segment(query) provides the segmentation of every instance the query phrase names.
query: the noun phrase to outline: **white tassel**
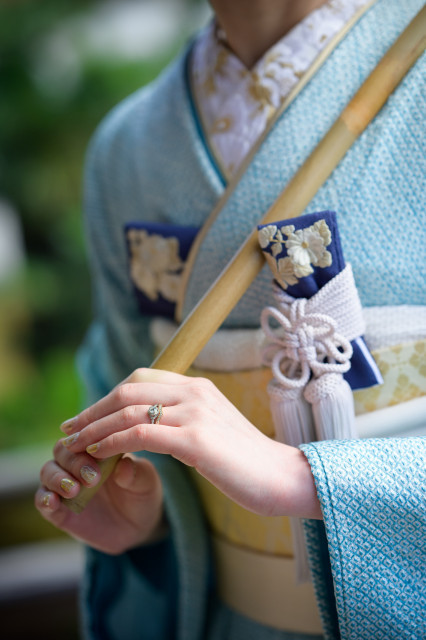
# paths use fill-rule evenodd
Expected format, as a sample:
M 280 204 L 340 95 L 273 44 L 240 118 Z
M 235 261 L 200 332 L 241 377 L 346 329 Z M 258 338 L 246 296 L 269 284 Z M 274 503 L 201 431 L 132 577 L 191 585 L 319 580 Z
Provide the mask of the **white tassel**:
M 315 439 L 315 435 L 311 407 L 303 395 L 303 387 L 285 388 L 274 379 L 268 384 L 268 391 L 270 398 L 270 407 L 275 429 L 276 439 L 280 442 L 296 447 L 303 443 L 310 442 Z
M 315 434 L 311 408 L 310 404 L 306 401 L 303 395 L 303 387 L 285 388 L 274 379 L 268 384 L 268 391 L 270 398 L 270 407 L 275 429 L 276 439 L 285 444 L 296 447 L 302 443 L 309 442 L 315 439 Z M 295 579 L 297 584 L 308 582 L 310 578 L 310 572 L 302 520 L 298 518 L 290 518 L 295 562 Z
M 270 365 L 274 378 L 268 387 L 272 417 L 274 421 L 277 440 L 296 447 L 302 443 L 318 440 L 356 438 L 352 390 L 342 376 L 350 367 L 350 359 L 352 355 L 351 338 L 360 335 L 358 317 L 355 313 L 348 314 L 352 320 L 348 323 L 346 298 L 342 299 L 342 288 L 350 302 L 358 300 L 350 269 L 346 269 L 310 299 L 293 299 L 278 288 L 275 291 L 278 308 L 268 307 L 263 310 L 261 317 L 262 328 L 270 342 L 264 350 L 264 363 Z M 301 519 L 290 518 L 294 547 L 297 583 L 310 580 L 310 574 L 303 528 Z M 339 320 L 320 311 L 328 306 L 332 308 Z M 337 331 L 339 325 L 343 326 L 343 334 Z M 278 325 L 270 327 L 270 318 Z
M 295 563 L 295 581 L 297 585 L 311 581 L 311 577 L 306 542 L 302 519 L 300 518 L 290 517 L 290 523 L 291 527 L 293 548 Z
M 346 439 L 357 439 L 357 431 L 355 425 L 353 394 L 349 385 L 340 373 L 326 373 L 317 378 L 313 378 L 306 387 L 304 393 L 305 398 L 311 405 L 314 419 L 316 435 L 315 440 Z

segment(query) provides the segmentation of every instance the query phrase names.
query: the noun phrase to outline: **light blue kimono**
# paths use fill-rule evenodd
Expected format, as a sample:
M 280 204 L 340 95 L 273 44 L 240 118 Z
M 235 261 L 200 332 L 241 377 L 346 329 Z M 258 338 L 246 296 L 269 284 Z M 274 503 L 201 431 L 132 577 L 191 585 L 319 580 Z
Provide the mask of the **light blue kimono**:
M 102 396 L 134 369 L 149 364 L 154 356 L 148 336 L 149 317 L 140 314 L 130 279 L 124 227 L 134 220 L 200 227 L 224 190 L 223 178 L 214 163 L 202 135 L 188 88 L 185 55 L 164 72 L 156 82 L 127 99 L 110 114 L 97 132 L 89 152 L 86 180 L 87 237 L 95 290 L 95 319 L 79 355 L 80 370 L 88 388 L 88 403 Z M 325 523 L 307 523 L 314 580 L 326 638 L 351 638 L 424 638 L 425 586 L 424 582 L 426 517 L 425 510 L 425 439 L 315 443 L 303 447 L 316 481 Z M 424 123 L 424 65 L 419 61 L 313 200 L 308 211 L 336 209 L 346 259 L 351 262 L 363 305 L 425 304 Z M 86 577 L 82 595 L 83 626 L 86 639 L 275 640 L 306 637 L 263 627 L 233 612 L 216 600 L 207 528 L 194 490 L 182 465 L 168 457 L 151 455 L 163 479 L 167 514 L 171 530 L 168 540 L 114 558 L 89 549 Z M 404 26 L 423 4 L 418 0 L 380 0 L 357 23 L 276 124 L 210 232 L 192 273 L 184 305 L 187 313 L 319 140 Z M 227 326 L 258 326 L 260 309 L 271 301 L 271 275 L 265 269 L 229 317 Z

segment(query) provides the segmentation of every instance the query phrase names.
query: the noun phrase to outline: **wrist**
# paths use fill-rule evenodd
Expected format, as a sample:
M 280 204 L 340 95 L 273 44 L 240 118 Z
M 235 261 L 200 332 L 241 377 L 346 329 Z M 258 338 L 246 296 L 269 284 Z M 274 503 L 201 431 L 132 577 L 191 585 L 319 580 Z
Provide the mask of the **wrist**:
M 276 442 L 280 463 L 282 480 L 279 484 L 279 492 L 277 498 L 277 502 L 276 515 L 280 515 L 312 519 L 322 519 L 322 514 L 319 501 L 317 495 L 315 484 L 308 460 L 300 449 Z

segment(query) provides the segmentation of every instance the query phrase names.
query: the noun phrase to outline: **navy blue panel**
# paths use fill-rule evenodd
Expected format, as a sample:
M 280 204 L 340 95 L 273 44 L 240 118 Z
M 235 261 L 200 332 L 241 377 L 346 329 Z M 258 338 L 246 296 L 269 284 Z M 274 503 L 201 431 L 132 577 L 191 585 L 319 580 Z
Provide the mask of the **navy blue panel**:
M 129 259 L 129 272 L 130 270 L 130 253 L 129 232 L 133 230 L 142 230 L 153 236 L 159 236 L 163 238 L 177 238 L 179 243 L 179 256 L 183 264 L 186 260 L 190 249 L 199 229 L 198 227 L 172 225 L 163 223 L 143 222 L 136 221 L 127 223 L 124 229 L 126 237 L 128 255 Z M 133 282 L 134 293 L 137 299 L 140 310 L 145 315 L 158 315 L 173 318 L 175 311 L 175 302 L 166 299 L 159 292 L 156 300 L 152 300 Z M 173 275 L 179 275 L 183 269 L 179 271 L 175 271 Z M 130 272 L 128 277 L 131 279 Z

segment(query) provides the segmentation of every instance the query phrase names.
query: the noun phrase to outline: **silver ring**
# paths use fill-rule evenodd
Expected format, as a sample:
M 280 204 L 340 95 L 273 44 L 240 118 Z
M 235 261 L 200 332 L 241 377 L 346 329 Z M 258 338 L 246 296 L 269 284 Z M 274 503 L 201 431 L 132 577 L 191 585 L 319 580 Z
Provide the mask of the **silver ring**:
M 148 416 L 149 416 L 151 420 L 151 424 L 159 424 L 160 419 L 163 415 L 163 408 L 162 404 L 157 404 L 150 406 L 148 410 Z

